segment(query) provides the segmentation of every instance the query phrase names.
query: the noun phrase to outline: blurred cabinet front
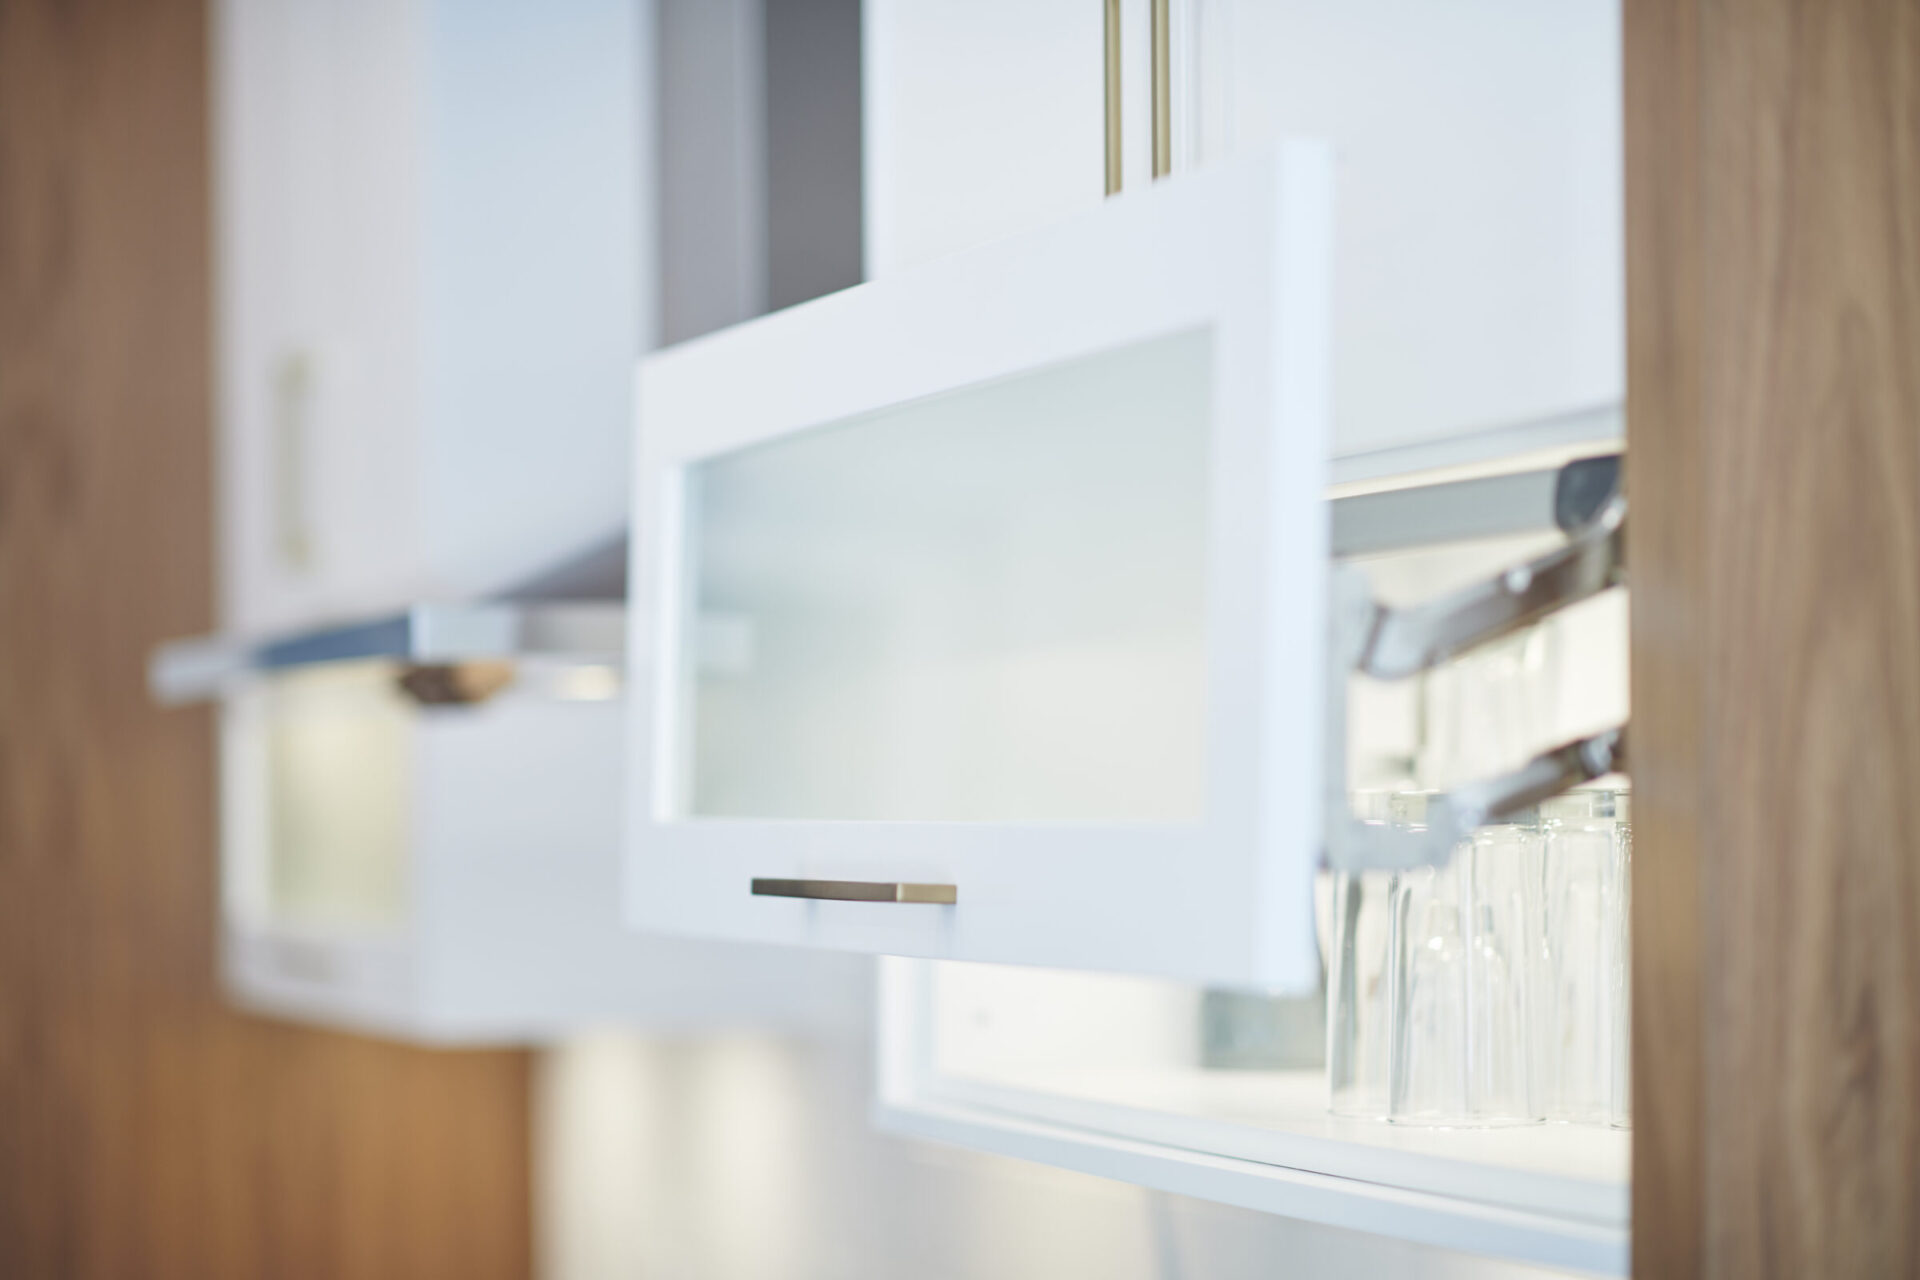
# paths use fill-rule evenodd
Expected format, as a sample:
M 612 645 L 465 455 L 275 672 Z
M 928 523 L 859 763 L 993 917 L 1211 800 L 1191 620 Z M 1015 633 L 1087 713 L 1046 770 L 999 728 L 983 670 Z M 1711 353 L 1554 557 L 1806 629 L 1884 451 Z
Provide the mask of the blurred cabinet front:
M 215 5 L 220 517 L 225 596 L 221 635 L 163 649 L 152 672 L 162 701 L 216 698 L 223 707 L 227 983 L 246 1004 L 285 1015 L 434 1040 L 533 1040 L 608 1021 L 645 1028 L 811 1025 L 865 1008 L 860 961 L 647 938 L 622 927 L 619 885 L 626 692 L 621 633 L 635 361 L 662 325 L 681 336 L 858 276 L 857 51 L 852 9 L 789 40 L 754 0 L 567 0 L 529 5 L 432 0 L 221 0 Z
M 222 949 L 225 986 L 240 1004 L 267 1014 L 433 1043 L 527 1043 L 612 1024 L 658 1033 L 855 1025 L 867 1007 L 868 970 L 853 958 L 645 937 L 626 930 L 620 918 L 621 764 L 627 719 L 618 603 L 421 606 L 405 613 L 244 646 L 218 641 L 169 646 L 155 661 L 155 689 L 171 702 L 212 695 L 220 702 L 222 826 Z
M 652 321 L 649 0 L 566 0 L 530 6 L 427 0 L 221 0 L 215 7 L 218 377 L 225 626 L 252 633 L 474 593 L 512 579 L 622 526 L 631 360 L 647 345 Z

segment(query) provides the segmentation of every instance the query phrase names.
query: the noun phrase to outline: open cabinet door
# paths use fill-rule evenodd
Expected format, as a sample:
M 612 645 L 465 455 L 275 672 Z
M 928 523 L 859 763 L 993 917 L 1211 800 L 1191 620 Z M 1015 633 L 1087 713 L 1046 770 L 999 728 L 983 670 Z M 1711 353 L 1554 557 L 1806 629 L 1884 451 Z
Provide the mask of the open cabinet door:
M 663 931 L 913 955 L 1126 970 L 1305 989 L 1319 981 L 1311 892 L 1319 853 L 1320 720 L 1326 631 L 1330 156 L 1319 144 L 1297 143 L 648 357 L 641 367 L 630 649 L 636 696 L 629 809 L 631 918 Z
M 1630 387 L 1637 883 L 1634 892 L 1634 1271 L 1640 1277 L 1779 1275 L 1878 1276 L 1920 1273 L 1920 1061 L 1913 1028 L 1920 999 L 1920 835 L 1912 800 L 1920 743 L 1920 156 L 1920 14 L 1911 5 L 1770 0 L 1735 6 L 1628 0 L 1625 6 Z

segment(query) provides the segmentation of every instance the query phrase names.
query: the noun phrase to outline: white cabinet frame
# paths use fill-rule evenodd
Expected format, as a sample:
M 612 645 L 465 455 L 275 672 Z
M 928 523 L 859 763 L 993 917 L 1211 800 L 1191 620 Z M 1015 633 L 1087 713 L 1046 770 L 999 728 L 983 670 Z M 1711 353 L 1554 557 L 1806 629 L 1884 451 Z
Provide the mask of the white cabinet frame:
M 1326 620 L 1331 159 L 1320 144 L 1292 142 L 1253 162 L 1169 181 L 1037 232 L 991 244 L 648 357 L 640 369 L 630 650 L 637 716 L 630 754 L 628 911 L 633 922 L 654 930 L 898 954 L 1124 970 L 1306 990 L 1318 980 L 1311 889 L 1320 846 L 1320 729 Z M 685 565 L 683 487 L 687 468 L 706 459 L 896 405 L 1198 328 L 1211 332 L 1212 366 L 1207 551 L 1206 806 L 1196 822 L 1140 824 L 775 821 L 688 818 L 675 812 Z M 955 904 L 799 900 L 753 895 L 755 878 L 954 885 Z
M 1131 1100 L 1122 1092 L 1079 1092 L 1071 1075 L 1026 1087 L 943 1076 L 935 1065 L 934 966 L 920 961 L 884 960 L 880 965 L 875 1123 L 888 1132 L 1019 1158 L 1236 1206 L 1465 1252 L 1602 1274 L 1623 1275 L 1629 1270 L 1629 1136 L 1625 1131 L 1551 1125 L 1475 1130 L 1408 1128 L 1326 1115 L 1323 1073 L 1304 1073 L 1280 1107 L 1250 1107 L 1239 1098 L 1209 1114 L 1160 1106 L 1188 1081 L 1148 1081 Z M 1259 1072 L 1208 1072 L 1211 1076 L 1253 1079 Z

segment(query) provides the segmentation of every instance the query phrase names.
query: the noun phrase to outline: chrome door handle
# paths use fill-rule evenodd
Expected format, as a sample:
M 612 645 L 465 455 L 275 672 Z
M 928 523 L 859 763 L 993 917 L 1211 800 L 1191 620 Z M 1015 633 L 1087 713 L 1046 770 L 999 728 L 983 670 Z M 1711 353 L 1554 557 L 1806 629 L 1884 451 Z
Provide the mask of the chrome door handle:
M 751 883 L 752 895 L 817 900 L 953 905 L 957 899 L 956 886 L 949 884 L 762 878 L 755 877 Z

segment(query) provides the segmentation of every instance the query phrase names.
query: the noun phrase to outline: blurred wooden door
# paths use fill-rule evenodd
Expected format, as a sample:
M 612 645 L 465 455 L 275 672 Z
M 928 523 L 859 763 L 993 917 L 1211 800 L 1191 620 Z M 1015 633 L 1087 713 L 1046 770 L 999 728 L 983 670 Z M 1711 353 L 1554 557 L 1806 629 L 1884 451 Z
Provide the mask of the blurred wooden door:
M 212 616 L 207 26 L 199 0 L 0 0 L 0 1274 L 9 1277 L 400 1277 L 519 1278 L 529 1273 L 527 1059 L 522 1053 L 429 1053 L 243 1018 L 224 1009 L 214 983 L 215 852 L 211 722 L 205 711 L 161 713 L 143 692 L 144 655 L 157 639 L 207 630 Z

